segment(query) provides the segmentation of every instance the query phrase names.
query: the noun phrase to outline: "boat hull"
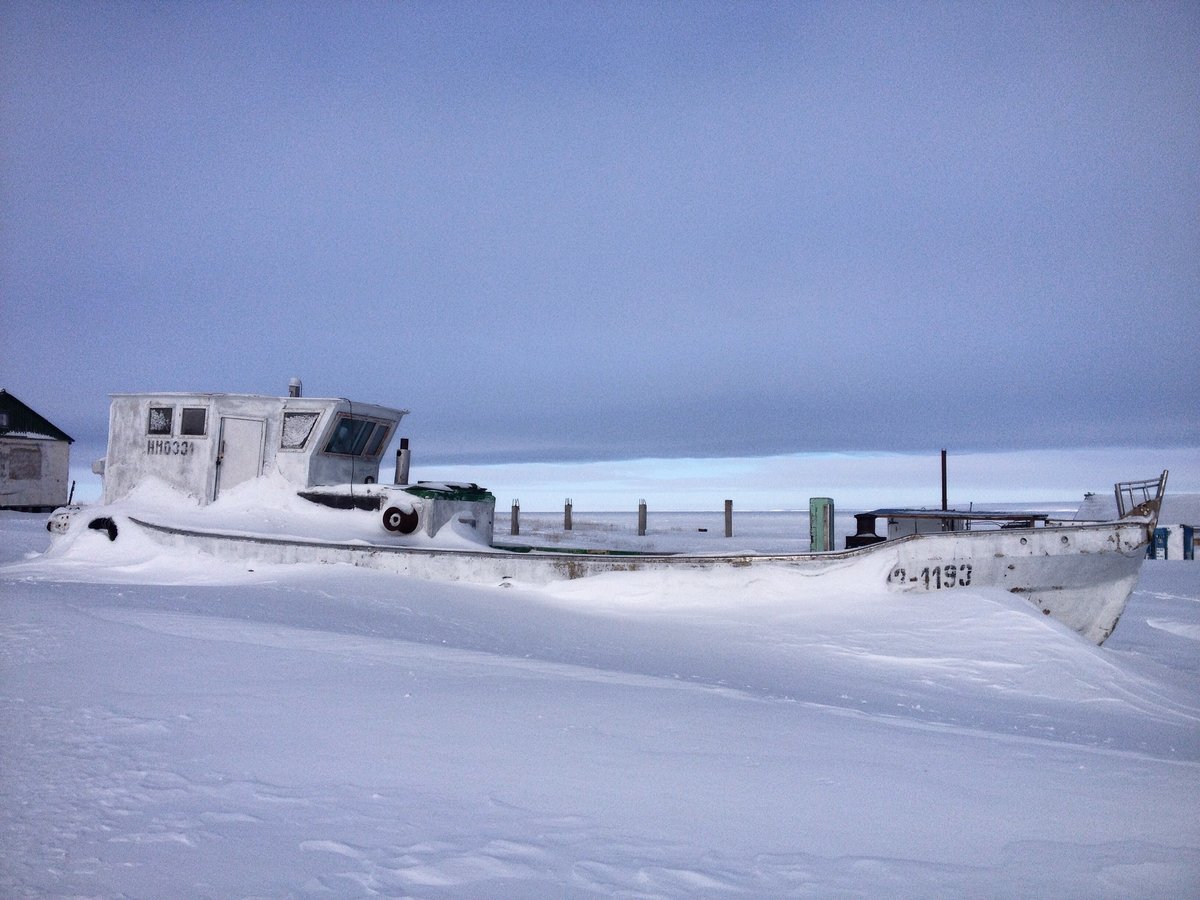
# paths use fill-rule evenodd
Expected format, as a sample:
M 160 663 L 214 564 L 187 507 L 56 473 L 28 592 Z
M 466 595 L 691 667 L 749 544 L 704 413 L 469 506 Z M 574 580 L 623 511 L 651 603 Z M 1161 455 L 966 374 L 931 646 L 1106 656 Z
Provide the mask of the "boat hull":
M 781 566 L 805 576 L 819 576 L 841 571 L 891 591 L 937 593 L 971 587 L 1001 588 L 1024 597 L 1042 611 L 1099 645 L 1113 632 L 1136 582 L 1152 531 L 1152 522 L 1140 519 L 1054 527 L 919 534 L 851 550 L 809 554 L 758 554 L 706 555 L 544 551 L 533 549 L 449 549 L 316 541 L 179 528 L 131 517 L 131 522 L 161 545 L 192 548 L 227 560 L 266 563 L 302 563 L 350 564 L 426 579 L 498 584 L 512 581 L 540 584 L 613 572 Z
M 886 577 L 890 590 L 939 592 L 973 586 L 997 587 L 1025 597 L 1040 610 L 1099 645 L 1113 632 L 1135 585 L 1153 529 L 1146 522 L 1126 520 L 1105 524 L 922 535 L 896 542 L 897 561 Z

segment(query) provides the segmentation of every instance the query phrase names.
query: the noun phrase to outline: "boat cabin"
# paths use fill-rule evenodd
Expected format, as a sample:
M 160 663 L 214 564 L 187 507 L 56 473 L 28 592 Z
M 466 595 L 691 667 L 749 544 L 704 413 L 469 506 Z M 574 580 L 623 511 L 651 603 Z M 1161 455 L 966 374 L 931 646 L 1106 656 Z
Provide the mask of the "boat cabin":
M 406 411 L 339 398 L 303 398 L 296 386 L 288 397 L 219 393 L 149 393 L 112 395 L 107 456 L 94 467 L 104 478 L 103 502 L 110 503 L 127 495 L 146 479 L 157 479 L 206 505 L 236 485 L 275 472 L 299 489 L 325 485 L 377 483 L 381 459 Z
M 899 509 L 881 509 L 873 511 L 874 517 L 887 519 L 887 539 L 891 540 L 911 534 L 968 531 L 974 527 L 1013 528 L 1044 527 L 1051 519 L 1051 514 L 1040 512 L 1010 511 Z
M 851 549 L 911 535 L 969 531 L 977 529 L 1043 528 L 1052 522 L 1053 516 L 1046 512 L 1018 511 L 948 510 L 888 508 L 856 514 L 857 534 L 846 536 L 846 548 Z M 886 537 L 876 534 L 877 519 L 885 519 L 887 528 Z

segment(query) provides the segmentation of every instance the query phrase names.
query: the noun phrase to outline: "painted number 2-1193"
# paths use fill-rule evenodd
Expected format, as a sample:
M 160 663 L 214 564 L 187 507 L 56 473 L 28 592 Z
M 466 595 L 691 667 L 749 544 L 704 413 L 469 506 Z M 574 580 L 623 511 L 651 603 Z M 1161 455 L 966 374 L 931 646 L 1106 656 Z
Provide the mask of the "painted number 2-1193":
M 941 566 L 922 568 L 919 573 L 911 574 L 903 567 L 893 569 L 887 579 L 887 583 L 897 585 L 914 584 L 925 589 L 941 589 L 961 586 L 965 587 L 971 584 L 972 564 L 946 564 Z

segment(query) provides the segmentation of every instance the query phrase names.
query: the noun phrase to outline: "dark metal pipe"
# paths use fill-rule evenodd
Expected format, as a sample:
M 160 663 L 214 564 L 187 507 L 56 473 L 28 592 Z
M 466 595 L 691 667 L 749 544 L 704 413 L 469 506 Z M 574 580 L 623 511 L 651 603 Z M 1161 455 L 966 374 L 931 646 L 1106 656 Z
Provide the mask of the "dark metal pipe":
M 411 458 L 408 438 L 401 438 L 400 443 L 400 447 L 396 452 L 396 458 L 394 483 L 398 485 L 406 485 L 409 483 Z
M 947 453 L 946 449 L 941 449 L 941 492 L 942 502 L 941 509 L 944 511 L 948 510 L 947 472 Z

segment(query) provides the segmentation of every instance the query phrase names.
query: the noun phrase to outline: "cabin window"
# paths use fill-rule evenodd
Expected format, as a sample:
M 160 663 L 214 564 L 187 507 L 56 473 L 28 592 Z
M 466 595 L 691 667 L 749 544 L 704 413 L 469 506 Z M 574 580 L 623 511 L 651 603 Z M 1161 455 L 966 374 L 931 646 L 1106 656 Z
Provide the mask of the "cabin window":
M 346 416 L 342 416 L 325 448 L 325 453 L 356 456 L 362 455 L 373 434 L 381 432 L 385 435 L 389 427 L 385 424 Z
M 306 444 L 319 417 L 319 413 L 309 412 L 285 412 L 283 416 L 283 424 L 281 442 L 281 449 L 302 449 Z
M 382 424 L 378 424 L 375 429 L 374 433 L 366 447 L 365 456 L 372 457 L 378 455 L 382 448 L 383 443 L 388 434 L 389 430 L 388 426 Z
M 155 407 L 151 406 L 149 411 L 148 434 L 153 435 L 172 435 L 173 407 Z
M 367 420 L 359 419 L 343 416 L 339 420 L 336 428 L 326 447 L 324 452 L 345 455 L 359 455 L 363 448 L 371 431 L 374 427 L 374 423 Z
M 182 411 L 180 435 L 201 436 L 206 435 L 207 408 L 189 408 L 185 407 Z

